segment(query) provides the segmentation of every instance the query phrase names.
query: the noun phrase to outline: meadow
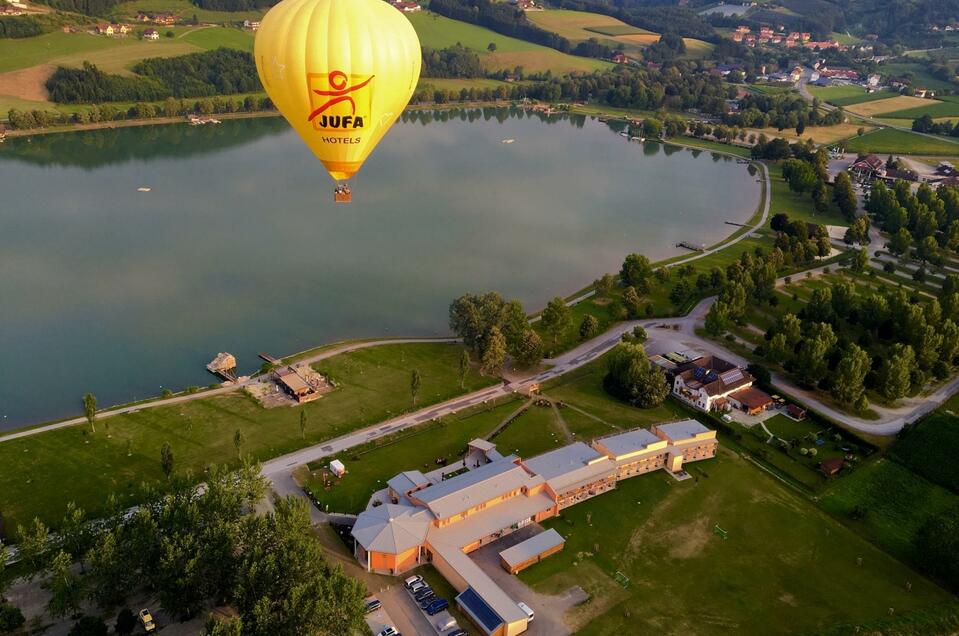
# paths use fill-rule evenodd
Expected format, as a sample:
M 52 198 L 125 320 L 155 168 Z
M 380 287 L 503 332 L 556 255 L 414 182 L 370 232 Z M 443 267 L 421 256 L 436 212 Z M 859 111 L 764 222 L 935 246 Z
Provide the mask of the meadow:
M 881 115 L 888 115 L 895 112 L 928 105 L 930 100 L 920 98 L 911 96 L 899 95 L 900 96 L 890 97 L 886 99 L 874 100 L 847 106 L 846 110 L 851 113 L 866 117 L 871 117 Z
M 935 98 L 937 100 L 923 100 L 925 104 L 912 108 L 890 112 L 884 115 L 890 118 L 913 119 L 928 115 L 934 118 L 942 118 L 955 117 L 959 116 L 959 97 L 955 96 L 944 96 Z
M 959 143 L 952 142 L 947 138 L 932 138 L 905 131 L 888 128 L 883 128 L 874 132 L 849 139 L 845 144 L 847 152 L 891 154 L 904 155 L 932 155 L 948 157 L 959 155 Z
M 843 85 L 820 87 L 811 85 L 807 88 L 813 96 L 834 105 L 841 106 L 846 106 L 873 101 L 888 99 L 896 94 L 886 91 L 877 91 L 872 93 L 868 93 L 861 86 Z
M 563 74 L 576 71 L 590 71 L 611 67 L 610 63 L 595 59 L 568 55 L 549 48 L 514 38 L 500 35 L 486 28 L 454 20 L 425 11 L 406 15 L 414 26 L 422 45 L 436 49 L 447 48 L 458 43 L 478 53 L 486 70 L 511 70 L 521 65 L 525 72 L 543 72 L 549 70 L 556 74 Z M 490 43 L 495 44 L 495 52 L 487 51 Z

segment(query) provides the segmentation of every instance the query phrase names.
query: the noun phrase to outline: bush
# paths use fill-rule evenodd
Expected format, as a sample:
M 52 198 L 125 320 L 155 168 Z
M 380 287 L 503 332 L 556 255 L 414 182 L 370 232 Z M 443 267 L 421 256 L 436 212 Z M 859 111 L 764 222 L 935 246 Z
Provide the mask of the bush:
M 129 608 L 125 608 L 118 614 L 115 626 L 115 630 L 118 635 L 124 636 L 133 632 L 137 624 L 137 618 Z
M 23 626 L 25 622 L 25 618 L 19 608 L 9 603 L 2 603 L 0 606 L 0 633 L 7 633 L 18 629 Z
M 108 632 L 108 627 L 101 618 L 92 616 L 83 616 L 77 621 L 71 629 L 68 636 L 107 636 Z

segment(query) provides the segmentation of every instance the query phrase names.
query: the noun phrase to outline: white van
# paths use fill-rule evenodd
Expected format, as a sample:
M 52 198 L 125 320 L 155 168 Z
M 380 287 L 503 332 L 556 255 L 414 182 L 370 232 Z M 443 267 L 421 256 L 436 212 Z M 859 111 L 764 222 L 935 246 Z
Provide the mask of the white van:
M 522 602 L 518 602 L 517 604 L 520 609 L 526 614 L 528 618 L 528 622 L 532 622 L 534 619 L 534 612 L 529 606 Z
M 405 579 L 405 588 L 410 589 L 414 584 L 423 580 L 423 577 L 420 575 L 414 575 Z
M 435 624 L 437 631 L 442 632 L 458 628 L 458 624 L 455 618 L 448 615 L 447 618 L 439 620 Z

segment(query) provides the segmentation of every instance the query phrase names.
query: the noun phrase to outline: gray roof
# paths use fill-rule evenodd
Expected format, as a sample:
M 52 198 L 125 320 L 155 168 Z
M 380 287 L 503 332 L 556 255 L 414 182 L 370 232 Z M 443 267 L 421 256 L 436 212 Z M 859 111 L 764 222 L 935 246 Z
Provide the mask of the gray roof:
M 610 474 L 614 468 L 613 463 L 604 455 L 582 442 L 577 442 L 522 461 L 524 465 L 532 472 L 543 477 L 552 489 L 558 493 L 578 484 L 601 478 Z
M 699 422 L 691 419 L 681 421 L 667 424 L 660 424 L 655 427 L 672 441 L 679 441 L 691 438 L 698 434 L 711 431 Z
M 546 551 L 557 546 L 565 544 L 565 539 L 554 529 L 550 528 L 512 547 L 500 552 L 499 556 L 510 566 L 521 564 L 536 557 Z
M 429 480 L 418 470 L 412 471 L 405 471 L 398 474 L 393 477 L 387 482 L 388 486 L 398 493 L 405 495 L 405 493 L 415 488 L 429 484 Z
M 432 518 L 428 511 L 419 508 L 403 505 L 385 504 L 360 513 L 351 532 L 356 541 L 368 551 L 372 551 L 391 554 L 398 554 L 422 544 L 426 537 Z
M 529 487 L 536 483 L 535 479 L 515 463 L 517 459 L 513 454 L 504 458 L 484 465 L 414 493 L 414 497 L 425 505 L 440 519 L 448 518 L 486 501 L 524 486 Z
M 483 439 L 478 438 L 469 442 L 468 446 L 484 451 L 488 451 L 494 449 L 496 445 L 493 443 Z
M 615 457 L 619 457 L 643 450 L 651 444 L 663 441 L 655 435 L 646 429 L 639 428 L 629 431 L 601 438 L 596 441 L 600 443 Z

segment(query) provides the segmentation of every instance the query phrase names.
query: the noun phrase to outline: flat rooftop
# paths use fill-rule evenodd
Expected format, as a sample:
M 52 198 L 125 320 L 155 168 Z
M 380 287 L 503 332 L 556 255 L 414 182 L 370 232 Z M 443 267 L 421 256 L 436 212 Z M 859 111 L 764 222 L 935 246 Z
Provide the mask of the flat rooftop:
M 565 540 L 555 529 L 551 528 L 499 553 L 500 557 L 511 567 L 522 564 L 538 556 L 548 550 L 564 544 Z
M 672 441 L 680 441 L 692 438 L 700 434 L 710 432 L 709 429 L 696 420 L 689 419 L 681 421 L 667 424 L 661 424 L 656 426 L 657 430 L 668 437 Z
M 615 468 L 609 458 L 583 442 L 577 442 L 522 461 L 523 465 L 532 472 L 543 477 L 551 488 L 557 493 L 565 491 L 573 486 L 610 475 Z
M 537 480 L 515 463 L 516 457 L 512 455 L 484 465 L 452 478 L 430 486 L 413 494 L 414 498 L 422 502 L 440 519 L 448 518 L 475 506 L 493 499 L 505 493 L 537 484 Z
M 665 446 L 664 441 L 646 429 L 640 428 L 629 431 L 604 437 L 595 441 L 600 444 L 617 460 L 626 458 L 640 453 L 654 445 Z

